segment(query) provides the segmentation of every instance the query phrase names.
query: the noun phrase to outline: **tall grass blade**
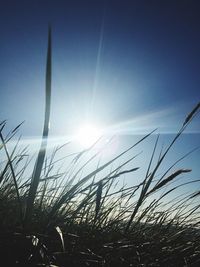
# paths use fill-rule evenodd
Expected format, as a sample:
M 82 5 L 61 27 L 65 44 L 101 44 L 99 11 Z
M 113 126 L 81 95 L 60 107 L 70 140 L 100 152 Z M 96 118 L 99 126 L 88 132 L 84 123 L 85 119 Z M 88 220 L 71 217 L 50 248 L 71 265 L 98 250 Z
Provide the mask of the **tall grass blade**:
M 25 217 L 25 226 L 26 226 L 31 217 L 33 209 L 33 206 L 36 194 L 40 179 L 42 168 L 44 162 L 46 151 L 48 134 L 49 132 L 50 113 L 51 91 L 51 29 L 49 26 L 48 39 L 48 49 L 47 53 L 46 74 L 46 92 L 45 97 L 46 95 L 45 108 L 45 114 L 43 132 L 41 146 L 38 154 L 33 172 L 30 189 L 29 192 L 27 202 L 27 207 Z

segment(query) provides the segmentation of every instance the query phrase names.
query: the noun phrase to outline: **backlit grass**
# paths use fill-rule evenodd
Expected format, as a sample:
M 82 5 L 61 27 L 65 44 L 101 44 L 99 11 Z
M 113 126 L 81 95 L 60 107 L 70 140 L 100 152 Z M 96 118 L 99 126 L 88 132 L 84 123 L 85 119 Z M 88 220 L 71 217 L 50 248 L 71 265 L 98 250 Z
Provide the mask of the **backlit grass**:
M 1 261 L 8 266 L 106 266 L 198 266 L 200 262 L 199 202 L 200 190 L 181 195 L 179 189 L 185 186 L 199 183 L 198 179 L 180 183 L 173 183 L 181 176 L 186 176 L 190 169 L 177 167 L 178 163 L 189 154 L 184 156 L 163 170 L 166 157 L 171 151 L 171 149 L 200 110 L 200 102 L 188 115 L 177 133 L 165 149 L 158 151 L 159 135 L 155 139 L 155 143 L 148 166 L 134 166 L 135 154 L 135 149 L 151 136 L 154 131 L 142 137 L 127 149 L 106 162 L 101 163 L 100 152 L 95 152 L 88 157 L 88 151 L 93 149 L 92 147 L 76 154 L 64 171 L 58 167 L 56 155 L 62 147 L 56 147 L 50 156 L 46 153 L 48 138 L 48 129 L 50 118 L 51 84 L 51 38 L 49 30 L 49 42 L 47 58 L 46 91 L 46 105 L 44 121 L 44 127 L 41 146 L 34 164 L 29 161 L 28 148 L 19 149 L 18 140 L 12 150 L 7 149 L 9 144 L 20 129 L 20 125 L 7 134 L 6 121 L 0 123 L 0 152 L 1 156 L 0 169 L 0 247 Z M 116 183 L 120 177 L 137 174 L 138 168 L 143 168 L 146 172 L 142 180 L 130 187 L 124 185 L 116 187 Z M 33 172 L 27 175 L 28 164 L 33 164 Z M 90 164 L 94 166 L 92 171 L 85 172 Z M 131 163 L 133 167 L 128 169 Z M 126 155 L 126 160 L 122 157 Z

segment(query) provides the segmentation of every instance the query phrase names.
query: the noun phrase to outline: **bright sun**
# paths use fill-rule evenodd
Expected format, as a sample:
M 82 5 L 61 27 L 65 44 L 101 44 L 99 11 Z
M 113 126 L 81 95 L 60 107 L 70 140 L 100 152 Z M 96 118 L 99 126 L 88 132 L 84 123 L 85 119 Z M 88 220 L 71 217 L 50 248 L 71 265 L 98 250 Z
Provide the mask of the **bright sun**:
M 94 144 L 101 136 L 102 135 L 102 131 L 94 125 L 86 124 L 87 125 L 83 125 L 79 130 L 77 136 L 76 134 L 76 139 L 82 147 L 87 148 L 88 148 Z

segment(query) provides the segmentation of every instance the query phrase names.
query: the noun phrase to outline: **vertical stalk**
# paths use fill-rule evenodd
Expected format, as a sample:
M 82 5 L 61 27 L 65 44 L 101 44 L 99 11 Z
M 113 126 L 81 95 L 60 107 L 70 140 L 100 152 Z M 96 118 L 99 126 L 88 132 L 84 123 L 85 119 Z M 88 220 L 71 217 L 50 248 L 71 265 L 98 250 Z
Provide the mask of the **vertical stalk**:
M 34 201 L 36 196 L 37 190 L 39 183 L 43 164 L 45 159 L 47 144 L 48 135 L 49 131 L 50 113 L 51 91 L 51 29 L 49 26 L 48 37 L 48 48 L 47 52 L 46 73 L 46 83 L 45 104 L 45 112 L 44 123 L 42 139 L 40 148 L 35 164 L 33 172 L 32 177 L 30 188 L 27 200 L 27 206 L 25 216 L 25 228 L 31 219 L 33 211 Z

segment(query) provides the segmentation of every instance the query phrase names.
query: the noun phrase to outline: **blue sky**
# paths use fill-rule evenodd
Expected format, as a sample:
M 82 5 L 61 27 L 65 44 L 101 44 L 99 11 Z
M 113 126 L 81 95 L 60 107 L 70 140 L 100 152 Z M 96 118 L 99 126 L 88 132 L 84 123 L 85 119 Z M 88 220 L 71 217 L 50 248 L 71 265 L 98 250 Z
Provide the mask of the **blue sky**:
M 158 127 L 158 132 L 172 134 L 178 129 L 187 114 L 200 99 L 200 77 L 199 73 L 200 65 L 200 6 L 199 1 L 158 1 L 107 0 L 103 1 L 92 0 L 54 1 L 50 0 L 36 1 L 1 1 L 0 16 L 0 97 L 1 101 L 0 114 L 0 119 L 8 119 L 8 127 L 13 127 L 24 120 L 23 133 L 24 137 L 40 136 L 43 123 L 45 74 L 48 23 L 52 24 L 53 44 L 53 74 L 51 124 L 51 136 L 58 136 L 71 135 L 79 125 L 85 121 L 93 121 L 125 136 L 145 133 Z M 196 118 L 190 127 L 184 144 L 178 147 L 178 153 L 200 145 L 200 118 Z M 195 154 L 195 168 L 197 168 L 197 159 L 199 154 Z

